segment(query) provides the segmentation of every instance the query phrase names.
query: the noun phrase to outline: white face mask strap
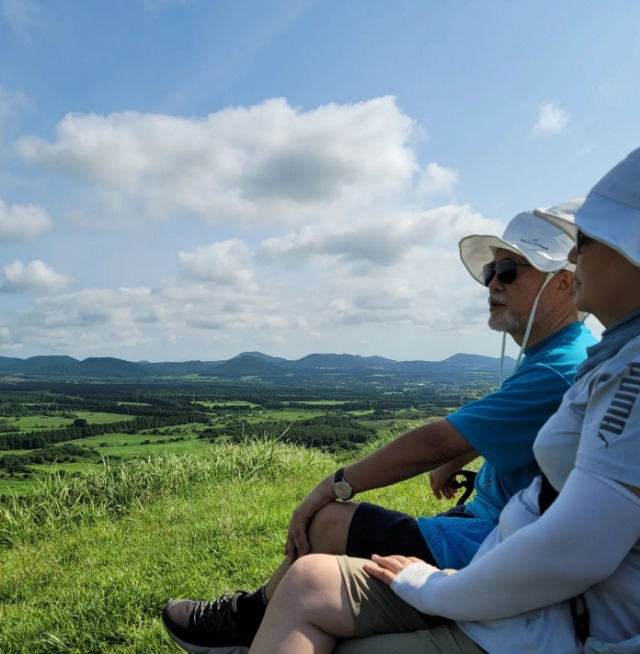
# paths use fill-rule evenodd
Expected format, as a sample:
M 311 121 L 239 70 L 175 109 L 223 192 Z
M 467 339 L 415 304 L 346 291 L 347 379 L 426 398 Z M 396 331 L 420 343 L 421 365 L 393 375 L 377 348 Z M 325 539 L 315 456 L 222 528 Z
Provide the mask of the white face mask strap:
M 518 368 L 522 358 L 530 335 L 539 299 L 544 289 L 556 273 L 554 272 L 549 272 L 541 288 L 536 297 L 531 310 L 527 326 L 514 371 Z

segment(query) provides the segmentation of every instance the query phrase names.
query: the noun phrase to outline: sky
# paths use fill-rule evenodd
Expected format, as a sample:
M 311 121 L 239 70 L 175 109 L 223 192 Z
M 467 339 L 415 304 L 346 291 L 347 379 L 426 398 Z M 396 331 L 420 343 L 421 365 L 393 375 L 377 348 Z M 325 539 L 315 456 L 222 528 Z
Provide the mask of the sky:
M 344 353 L 404 360 L 441 360 L 460 352 L 499 356 L 501 336 L 487 328 L 487 290 L 470 277 L 459 260 L 458 241 L 468 234 L 500 234 L 515 214 L 585 194 L 602 175 L 640 143 L 640 3 L 617 0 L 299 0 L 0 0 L 0 356 L 68 355 L 78 359 L 111 356 L 133 361 L 224 360 L 250 350 L 295 360 L 312 353 Z M 588 322 L 598 336 L 602 326 Z

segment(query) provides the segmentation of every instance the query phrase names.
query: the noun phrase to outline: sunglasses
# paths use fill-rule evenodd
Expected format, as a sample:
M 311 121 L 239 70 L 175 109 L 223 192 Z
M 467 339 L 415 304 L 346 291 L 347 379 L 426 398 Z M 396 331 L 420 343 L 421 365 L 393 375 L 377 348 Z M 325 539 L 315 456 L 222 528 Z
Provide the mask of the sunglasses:
M 577 230 L 576 237 L 576 246 L 575 244 L 577 254 L 581 254 L 586 244 L 593 240 L 592 238 L 584 234 L 581 230 Z
M 508 258 L 499 261 L 489 263 L 484 265 L 482 271 L 482 278 L 485 286 L 489 286 L 495 275 L 502 284 L 511 284 L 516 280 L 518 272 L 518 268 L 523 267 L 531 267 L 531 264 L 525 263 L 520 263 Z

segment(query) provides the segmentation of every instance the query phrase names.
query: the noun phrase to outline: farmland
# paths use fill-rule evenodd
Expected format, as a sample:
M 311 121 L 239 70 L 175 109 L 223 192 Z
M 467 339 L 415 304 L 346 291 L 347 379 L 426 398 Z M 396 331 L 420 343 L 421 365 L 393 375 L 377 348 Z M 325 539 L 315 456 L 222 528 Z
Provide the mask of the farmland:
M 113 465 L 136 458 L 148 458 L 167 453 L 184 454 L 204 453 L 211 444 L 238 443 L 253 439 L 273 439 L 337 453 L 353 450 L 389 431 L 401 429 L 410 421 L 434 419 L 485 392 L 485 388 L 442 389 L 435 385 L 417 384 L 395 388 L 361 385 L 356 388 L 312 385 L 276 386 L 251 382 L 192 381 L 177 379 L 160 383 L 56 381 L 36 381 L 0 384 L 0 495 L 28 493 L 48 479 L 80 474 L 96 466 Z

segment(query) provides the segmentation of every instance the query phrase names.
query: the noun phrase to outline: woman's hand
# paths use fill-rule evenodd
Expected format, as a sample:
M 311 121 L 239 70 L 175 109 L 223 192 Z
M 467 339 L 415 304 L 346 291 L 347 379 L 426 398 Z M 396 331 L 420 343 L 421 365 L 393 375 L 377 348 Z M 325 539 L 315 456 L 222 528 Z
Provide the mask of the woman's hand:
M 390 586 L 398 574 L 405 568 L 415 563 L 420 563 L 433 569 L 434 572 L 439 570 L 439 569 L 426 563 L 417 557 L 408 557 L 400 555 L 382 556 L 374 554 L 372 557 L 372 563 L 368 563 L 364 565 L 364 569 L 367 573 Z

